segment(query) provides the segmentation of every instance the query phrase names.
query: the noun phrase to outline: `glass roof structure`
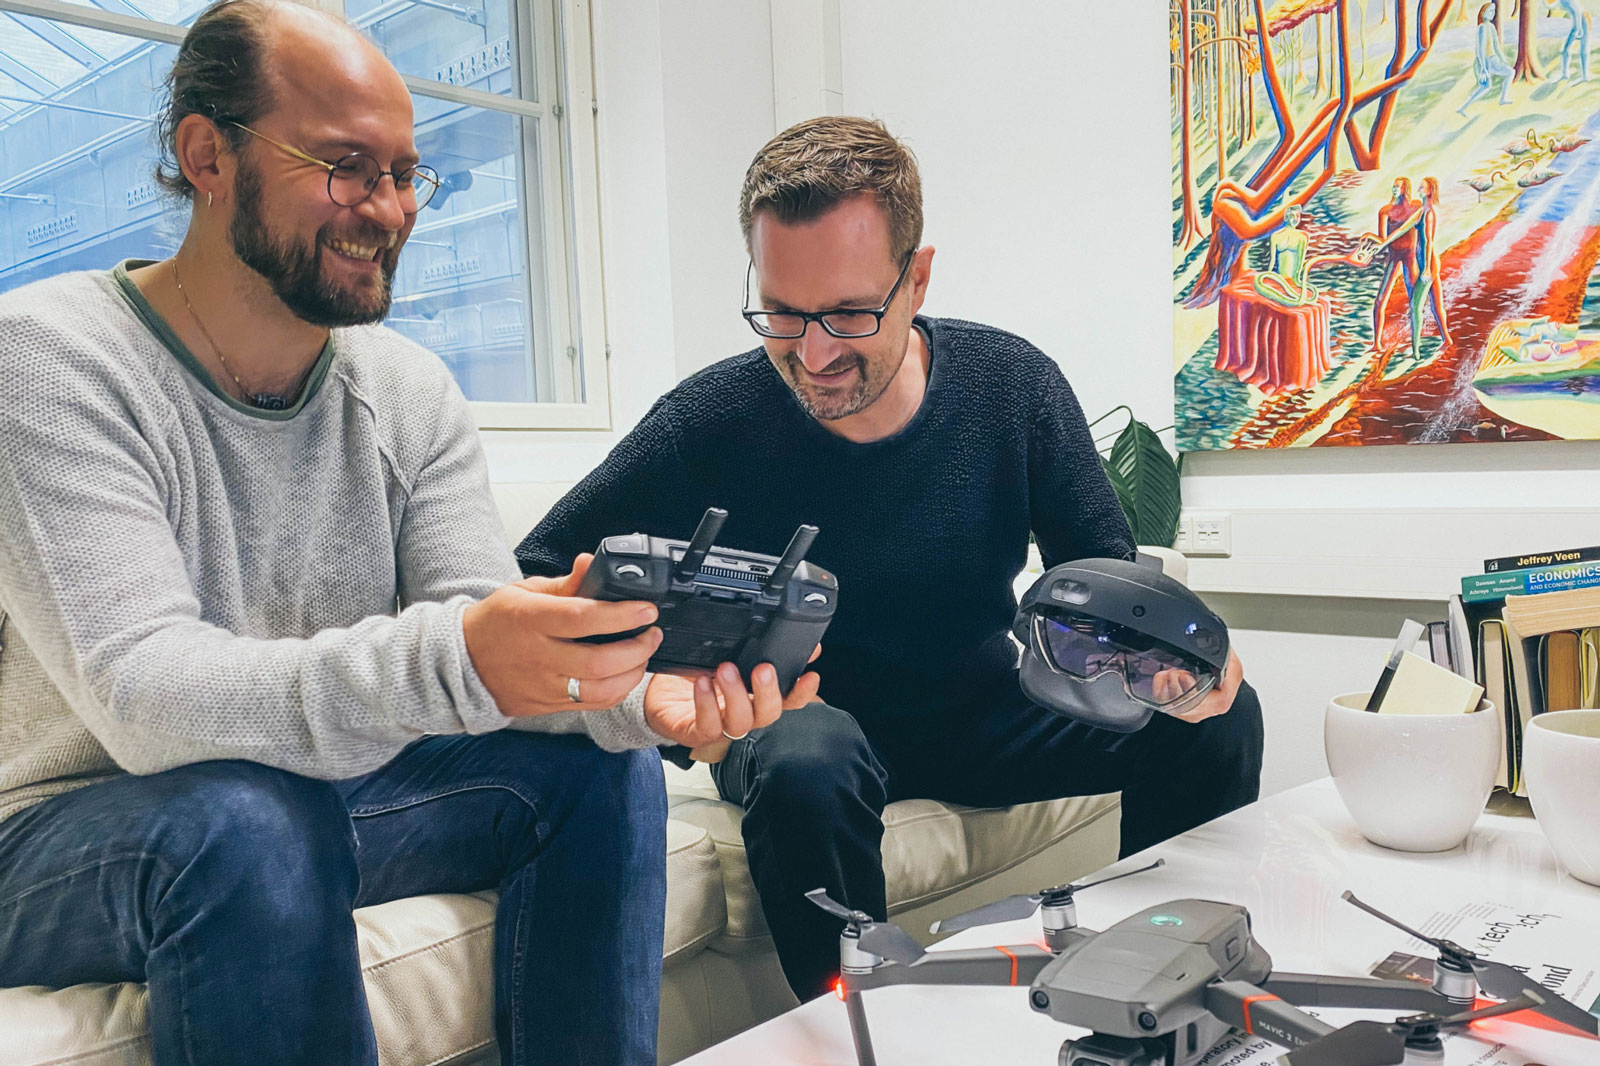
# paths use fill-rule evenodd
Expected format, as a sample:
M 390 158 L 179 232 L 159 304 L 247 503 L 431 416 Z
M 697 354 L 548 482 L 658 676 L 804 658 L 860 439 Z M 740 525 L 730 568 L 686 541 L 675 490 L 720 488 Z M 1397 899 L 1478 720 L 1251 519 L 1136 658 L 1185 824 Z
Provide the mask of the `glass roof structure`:
M 59 105 L 109 65 L 135 51 L 151 47 L 153 43 L 133 37 L 65 23 L 47 21 L 13 12 L 0 11 L 0 127 L 30 107 Z M 208 0 L 63 0 L 70 5 L 177 25 L 186 25 L 205 7 Z

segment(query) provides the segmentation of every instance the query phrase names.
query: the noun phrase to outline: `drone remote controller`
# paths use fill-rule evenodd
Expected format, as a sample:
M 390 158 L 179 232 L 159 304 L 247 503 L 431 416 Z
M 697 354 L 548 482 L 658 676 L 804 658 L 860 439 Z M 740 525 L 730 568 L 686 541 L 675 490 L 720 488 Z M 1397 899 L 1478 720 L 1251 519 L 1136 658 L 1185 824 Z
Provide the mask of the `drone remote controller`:
M 723 662 L 735 663 L 748 684 L 753 667 L 766 661 L 776 669 L 780 690 L 787 693 L 800 677 L 834 614 L 838 588 L 835 576 L 803 560 L 818 532 L 816 526 L 800 525 L 781 558 L 714 546 L 714 541 L 728 515 L 724 509 L 708 508 L 689 541 L 668 540 L 640 533 L 604 538 L 579 588 L 578 596 L 607 601 L 641 600 L 656 603 L 665 639 L 649 662 L 654 671 L 713 670 Z M 643 631 L 643 627 L 628 632 L 587 638 L 591 642 L 620 641 Z

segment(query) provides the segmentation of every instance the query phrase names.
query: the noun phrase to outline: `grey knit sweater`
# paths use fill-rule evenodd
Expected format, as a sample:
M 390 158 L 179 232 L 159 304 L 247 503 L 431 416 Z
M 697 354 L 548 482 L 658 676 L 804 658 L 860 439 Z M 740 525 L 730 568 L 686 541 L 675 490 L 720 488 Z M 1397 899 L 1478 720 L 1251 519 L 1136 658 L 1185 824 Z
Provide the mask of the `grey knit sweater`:
M 423 734 L 491 731 L 509 725 L 470 663 L 460 622 L 463 606 L 520 576 L 491 501 L 484 458 L 463 396 L 437 357 L 383 327 L 334 330 L 294 408 L 277 413 L 243 407 L 221 392 L 127 277 L 129 261 L 113 271 L 64 274 L 0 296 L 0 819 L 40 799 L 123 772 L 146 774 L 202 760 L 244 759 L 330 780 L 371 772 Z M 609 751 L 662 743 L 643 723 L 641 686 L 621 706 L 605 712 L 570 712 L 514 721 L 519 728 L 587 733 Z

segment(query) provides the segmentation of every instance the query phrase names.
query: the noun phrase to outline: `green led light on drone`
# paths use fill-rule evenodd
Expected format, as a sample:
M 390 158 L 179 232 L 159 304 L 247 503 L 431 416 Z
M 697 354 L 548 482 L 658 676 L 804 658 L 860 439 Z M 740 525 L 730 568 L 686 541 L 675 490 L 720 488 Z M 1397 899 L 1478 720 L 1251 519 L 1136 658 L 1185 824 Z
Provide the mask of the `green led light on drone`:
M 1183 922 L 1182 918 L 1174 915 L 1164 914 L 1158 914 L 1150 918 L 1151 924 L 1159 926 L 1181 926 Z

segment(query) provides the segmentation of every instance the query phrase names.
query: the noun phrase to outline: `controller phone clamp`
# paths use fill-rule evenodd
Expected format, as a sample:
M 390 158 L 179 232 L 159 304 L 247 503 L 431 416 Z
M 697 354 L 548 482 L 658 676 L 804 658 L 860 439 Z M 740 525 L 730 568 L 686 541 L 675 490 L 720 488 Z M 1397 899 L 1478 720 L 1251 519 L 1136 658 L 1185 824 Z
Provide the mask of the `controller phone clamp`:
M 607 601 L 641 600 L 656 603 L 664 639 L 648 665 L 655 672 L 711 671 L 723 662 L 735 663 L 748 684 L 753 668 L 765 661 L 776 669 L 780 688 L 786 694 L 804 672 L 836 609 L 839 583 L 831 573 L 803 560 L 818 532 L 816 526 L 800 525 L 781 557 L 719 547 L 713 544 L 729 512 L 714 507 L 707 510 L 689 541 L 670 540 L 639 533 L 604 538 L 579 588 L 578 596 Z M 643 631 L 643 627 L 628 632 L 584 638 L 592 643 L 621 640 Z

